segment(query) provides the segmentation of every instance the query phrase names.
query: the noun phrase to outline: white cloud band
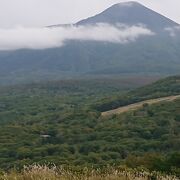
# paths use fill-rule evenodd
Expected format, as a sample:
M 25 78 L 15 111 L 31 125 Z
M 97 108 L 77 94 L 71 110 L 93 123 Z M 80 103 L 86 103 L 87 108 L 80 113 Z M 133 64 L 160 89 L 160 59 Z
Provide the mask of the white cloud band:
M 133 26 L 130 27 L 125 25 L 119 24 L 113 26 L 108 24 L 100 23 L 93 26 L 70 26 L 66 27 L 46 28 L 26 28 L 20 27 L 13 29 L 0 29 L 0 50 L 15 50 L 24 48 L 31 49 L 43 49 L 48 48 L 59 47 L 64 45 L 66 40 L 95 41 L 105 42 L 118 43 L 122 44 L 134 41 L 141 36 L 150 36 L 155 34 L 152 31 L 146 28 L 141 25 Z

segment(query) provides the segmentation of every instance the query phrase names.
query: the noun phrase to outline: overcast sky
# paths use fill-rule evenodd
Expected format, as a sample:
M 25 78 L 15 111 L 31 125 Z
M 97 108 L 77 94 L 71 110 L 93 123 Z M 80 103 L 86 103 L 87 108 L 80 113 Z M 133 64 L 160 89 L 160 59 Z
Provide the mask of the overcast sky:
M 127 1 L 128 0 L 0 0 L 0 28 L 10 28 L 19 26 L 34 27 L 66 23 L 72 23 L 76 22 L 80 20 L 96 14 L 116 3 Z M 180 23 L 180 0 L 139 0 L 137 1 L 164 15 L 170 18 L 179 23 Z

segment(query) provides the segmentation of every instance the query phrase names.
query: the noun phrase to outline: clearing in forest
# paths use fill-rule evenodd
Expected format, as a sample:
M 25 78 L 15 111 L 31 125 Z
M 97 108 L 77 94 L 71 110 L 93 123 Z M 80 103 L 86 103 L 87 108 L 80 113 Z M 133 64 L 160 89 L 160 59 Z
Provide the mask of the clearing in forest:
M 177 96 L 171 96 L 159 98 L 147 100 L 136 103 L 135 103 L 125 106 L 120 107 L 112 110 L 106 111 L 101 113 L 102 116 L 106 116 L 110 115 L 119 114 L 129 111 L 132 111 L 142 107 L 145 104 L 150 104 L 148 105 L 159 103 L 165 101 L 173 101 L 179 98 L 180 98 L 180 95 L 175 95 Z

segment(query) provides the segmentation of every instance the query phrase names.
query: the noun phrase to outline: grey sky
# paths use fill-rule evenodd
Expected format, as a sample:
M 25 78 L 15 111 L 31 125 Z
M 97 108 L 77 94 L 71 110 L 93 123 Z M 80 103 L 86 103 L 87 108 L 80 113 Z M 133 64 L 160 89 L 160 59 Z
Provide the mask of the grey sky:
M 24 26 L 33 27 L 64 23 L 73 23 L 77 21 L 88 17 L 96 14 L 102 11 L 112 5 L 116 3 L 127 1 L 128 0 L 0 0 L 0 28 L 4 28 L 15 27 L 19 25 Z M 170 18 L 179 23 L 180 23 L 180 0 L 137 0 L 141 3 Z

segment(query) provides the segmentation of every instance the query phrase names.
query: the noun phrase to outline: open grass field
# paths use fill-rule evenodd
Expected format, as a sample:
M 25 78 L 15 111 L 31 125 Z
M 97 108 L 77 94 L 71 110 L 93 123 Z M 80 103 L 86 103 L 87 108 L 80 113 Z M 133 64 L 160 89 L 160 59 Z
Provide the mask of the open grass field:
M 139 108 L 140 108 L 144 105 L 148 104 L 149 105 L 158 103 L 166 101 L 173 101 L 180 98 L 180 95 L 175 95 L 177 96 L 171 96 L 159 98 L 147 100 L 136 103 L 131 104 L 126 106 L 121 107 L 108 111 L 102 112 L 101 115 L 103 116 L 107 116 L 116 114 L 120 114 L 126 112 L 136 110 Z

